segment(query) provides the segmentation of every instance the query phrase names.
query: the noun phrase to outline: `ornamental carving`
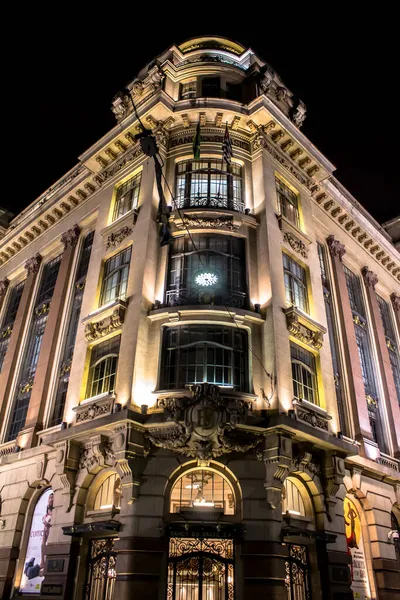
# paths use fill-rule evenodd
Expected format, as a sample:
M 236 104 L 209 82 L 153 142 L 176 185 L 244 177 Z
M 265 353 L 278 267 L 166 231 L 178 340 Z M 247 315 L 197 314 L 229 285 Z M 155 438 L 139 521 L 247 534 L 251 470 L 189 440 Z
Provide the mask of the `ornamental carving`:
M 87 322 L 85 326 L 85 336 L 88 342 L 94 341 L 107 335 L 121 328 L 124 321 L 125 309 L 126 309 L 125 305 L 120 302 L 118 306 L 114 308 L 111 314 L 101 320 Z
M 61 237 L 61 241 L 63 245 L 65 250 L 69 247 L 74 248 L 76 245 L 78 241 L 80 233 L 80 229 L 77 224 L 72 227 L 72 228 L 63 233 Z
M 123 155 L 121 159 L 117 160 L 110 166 L 105 165 L 102 171 L 96 175 L 96 181 L 100 186 L 107 180 L 112 177 L 121 170 L 127 165 L 132 162 L 140 156 L 141 156 L 143 152 L 138 142 L 132 148 L 127 150 Z
M 288 331 L 297 339 L 306 344 L 318 350 L 323 346 L 323 334 L 327 331 L 321 326 L 314 324 L 310 325 L 310 322 L 297 311 L 296 307 L 291 307 L 284 310 L 286 317 Z
M 106 466 L 112 466 L 114 463 L 114 456 L 111 443 L 107 437 L 102 435 L 91 437 L 90 441 L 85 444 L 80 455 L 79 462 L 79 468 L 81 469 L 86 468 L 89 473 L 95 473 L 97 472 Z
M 36 316 L 40 316 L 44 315 L 48 313 L 50 309 L 50 302 L 47 302 L 35 308 L 35 314 Z
M 230 231 L 235 231 L 239 229 L 240 225 L 235 223 L 232 216 L 223 216 L 214 218 L 210 217 L 200 217 L 200 216 L 184 214 L 183 217 L 183 221 L 176 223 L 177 228 L 181 229 L 185 229 L 186 227 L 193 228 L 203 228 L 222 229 L 226 229 Z
M 394 293 L 392 293 L 390 297 L 394 311 L 396 312 L 400 312 L 400 296 L 399 296 Z
M 163 407 L 165 419 L 171 422 L 170 426 L 160 428 L 152 427 L 147 434 L 150 442 L 156 446 L 160 447 L 203 460 L 207 460 L 232 452 L 245 452 L 257 446 L 263 440 L 259 435 L 241 430 L 236 429 L 237 425 L 245 421 L 248 411 L 248 403 L 237 397 L 227 396 L 221 397 L 219 387 L 205 383 L 200 385 L 192 386 L 190 397 L 167 398 L 160 400 L 158 406 Z
M 4 339 L 5 338 L 10 336 L 12 332 L 13 329 L 12 326 L 9 326 L 2 330 L 0 334 L 0 338 Z
M 114 248 L 121 244 L 124 239 L 132 233 L 133 229 L 129 226 L 125 226 L 120 229 L 114 233 L 111 233 L 106 239 L 106 249 Z
M 328 421 L 321 416 L 311 411 L 301 408 L 296 407 L 296 413 L 297 419 L 306 423 L 316 428 L 321 429 L 328 432 Z
M 327 243 L 329 251 L 332 257 L 333 258 L 338 257 L 341 262 L 344 256 L 346 252 L 345 246 L 341 243 L 332 235 L 330 235 L 327 239 Z
M 98 418 L 106 415 L 111 414 L 113 408 L 114 400 L 114 396 L 109 394 L 102 398 L 96 401 L 90 402 L 86 404 L 82 404 L 74 408 L 76 415 L 76 423 L 80 423 Z
M 302 241 L 290 232 L 285 232 L 283 236 L 283 240 L 288 243 L 295 252 L 299 253 L 302 257 L 307 258 L 308 256 L 308 250 L 306 246 L 303 241 Z
M 35 275 L 38 273 L 42 259 L 41 255 L 38 252 L 36 255 L 31 258 L 27 260 L 24 266 L 27 272 L 28 276 L 32 274 Z
M 375 290 L 376 285 L 378 282 L 378 277 L 376 274 L 369 270 L 367 266 L 364 266 L 361 271 L 366 287 L 370 287 L 370 286 Z
M 299 103 L 293 113 L 292 118 L 293 123 L 300 129 L 306 117 L 306 114 L 307 110 L 305 105 L 300 99 Z
M 3 299 L 6 293 L 10 283 L 8 279 L 6 278 L 0 281 L 0 300 Z
M 111 104 L 111 109 L 115 116 L 118 122 L 126 117 L 130 112 L 132 108 L 130 100 L 128 95 L 120 92 L 113 97 Z

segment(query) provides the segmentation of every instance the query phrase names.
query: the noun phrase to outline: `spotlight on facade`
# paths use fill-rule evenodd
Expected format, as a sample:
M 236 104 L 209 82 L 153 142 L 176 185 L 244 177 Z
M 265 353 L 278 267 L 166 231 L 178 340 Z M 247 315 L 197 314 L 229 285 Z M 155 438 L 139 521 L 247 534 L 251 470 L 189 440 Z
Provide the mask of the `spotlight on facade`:
M 146 404 L 142 404 L 141 407 L 141 413 L 144 415 L 146 415 L 148 411 L 148 405 Z
M 251 211 L 250 208 L 246 208 L 245 210 L 245 214 L 248 215 L 249 215 Z
M 388 538 L 389 540 L 394 542 L 394 540 L 398 540 L 400 537 L 400 535 L 398 531 L 396 530 L 390 530 L 388 533 Z
M 61 430 L 63 430 L 67 429 L 68 425 L 67 421 L 63 421 L 61 424 Z
M 161 301 L 159 300 L 155 300 L 153 304 L 153 309 L 156 310 L 160 309 L 161 307 Z
M 293 409 L 289 409 L 288 412 L 288 416 L 293 419 L 295 419 L 295 410 Z
M 255 303 L 254 306 L 254 308 L 255 312 L 259 314 L 260 313 L 261 305 L 259 303 Z
M 119 403 L 115 403 L 114 406 L 114 410 L 113 408 L 114 413 L 120 412 L 122 408 L 122 405 Z
M 18 445 L 17 444 L 14 448 L 14 453 L 17 453 L 21 451 L 23 449 Z
M 338 439 L 343 439 L 343 433 L 340 431 L 338 431 L 337 434 Z

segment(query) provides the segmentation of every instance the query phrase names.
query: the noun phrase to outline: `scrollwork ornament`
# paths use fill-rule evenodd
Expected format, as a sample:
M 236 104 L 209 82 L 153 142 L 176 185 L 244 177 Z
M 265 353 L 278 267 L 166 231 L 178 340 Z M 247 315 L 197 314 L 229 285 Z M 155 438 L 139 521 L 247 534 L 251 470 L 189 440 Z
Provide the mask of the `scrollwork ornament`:
M 27 260 L 24 266 L 25 270 L 27 271 L 27 275 L 36 275 L 39 271 L 42 260 L 42 256 L 38 253 L 31 258 Z
M 61 237 L 61 241 L 63 245 L 65 250 L 69 247 L 74 248 L 76 245 L 79 238 L 80 233 L 80 229 L 77 224 L 70 229 L 63 233 Z
M 334 236 L 335 235 L 330 235 L 327 239 L 327 243 L 329 251 L 332 257 L 333 258 L 338 257 L 341 262 L 344 256 L 346 252 L 345 246 L 337 240 Z
M 0 281 L 0 299 L 1 301 L 4 297 L 8 289 L 10 283 L 8 279 L 6 278 Z

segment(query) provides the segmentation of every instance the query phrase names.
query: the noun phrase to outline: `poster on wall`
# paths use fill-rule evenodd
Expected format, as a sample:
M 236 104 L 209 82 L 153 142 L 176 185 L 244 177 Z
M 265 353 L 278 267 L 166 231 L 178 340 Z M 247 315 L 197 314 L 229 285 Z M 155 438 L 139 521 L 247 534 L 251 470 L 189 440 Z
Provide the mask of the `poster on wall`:
M 52 489 L 47 489 L 39 498 L 34 510 L 23 568 L 22 579 L 21 578 L 20 592 L 30 594 L 40 594 L 41 586 L 44 576 L 43 577 L 45 562 L 46 546 L 51 526 L 51 521 L 54 495 Z
M 344 504 L 344 515 L 346 538 L 348 553 L 352 558 L 352 564 L 350 567 L 353 595 L 354 599 L 361 600 L 368 600 L 370 597 L 370 588 L 368 578 L 367 566 L 364 551 L 361 526 L 359 515 L 354 503 L 349 499 L 345 497 Z

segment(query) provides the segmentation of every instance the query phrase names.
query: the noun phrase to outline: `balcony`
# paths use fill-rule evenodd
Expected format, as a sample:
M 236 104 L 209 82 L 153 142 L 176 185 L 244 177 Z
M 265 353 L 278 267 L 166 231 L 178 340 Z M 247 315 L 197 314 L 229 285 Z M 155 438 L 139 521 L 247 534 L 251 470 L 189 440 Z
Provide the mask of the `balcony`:
M 194 194 L 187 197 L 180 197 L 177 201 L 177 207 L 180 209 L 196 208 L 213 209 L 225 209 L 237 212 L 244 213 L 245 211 L 245 205 L 242 200 L 234 199 L 230 199 L 226 196 L 216 194 L 212 195 L 206 194 L 202 195 L 198 194 Z
M 208 289 L 200 290 L 193 290 L 182 288 L 171 290 L 167 290 L 165 296 L 165 302 L 168 307 L 185 305 L 190 306 L 198 305 L 219 306 L 228 306 L 234 308 L 248 309 L 249 305 L 248 295 L 245 293 L 227 290 L 213 291 Z

